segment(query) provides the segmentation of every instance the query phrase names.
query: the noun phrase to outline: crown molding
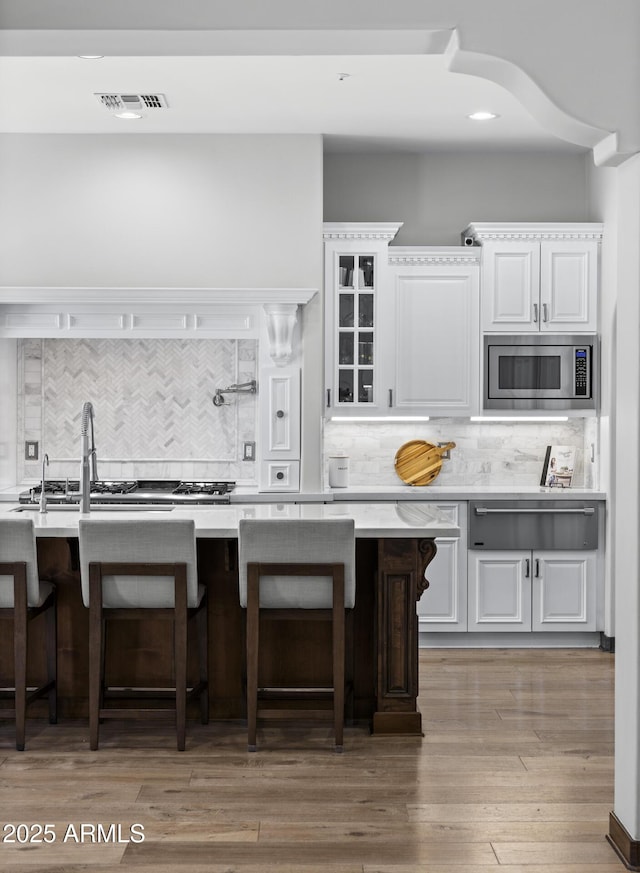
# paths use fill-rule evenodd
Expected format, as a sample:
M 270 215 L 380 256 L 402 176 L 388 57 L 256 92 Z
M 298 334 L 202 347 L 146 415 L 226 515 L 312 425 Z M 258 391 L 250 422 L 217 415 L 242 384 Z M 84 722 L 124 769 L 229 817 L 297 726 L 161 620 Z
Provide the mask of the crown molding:
M 0 304 L 38 304 L 71 305 L 75 304 L 90 305 L 121 304 L 136 306 L 175 305 L 195 307 L 229 305 L 235 307 L 282 303 L 306 305 L 316 293 L 316 288 L 195 288 L 115 287 L 43 286 L 0 286 Z
M 323 237 L 324 241 L 333 240 L 367 240 L 390 241 L 395 237 L 399 230 L 403 226 L 403 222 L 324 222 L 323 227 Z
M 472 264 L 479 265 L 481 258 L 481 248 L 477 246 L 433 247 L 424 246 L 408 247 L 402 247 L 390 246 L 388 250 L 388 265 L 397 266 L 455 264 Z
M 473 222 L 467 226 L 462 235 L 481 242 L 492 240 L 513 240 L 520 241 L 563 240 L 567 241 L 576 240 L 601 240 L 603 233 L 603 224 L 590 222 L 580 223 L 567 223 L 563 222 L 549 223 L 481 223 Z

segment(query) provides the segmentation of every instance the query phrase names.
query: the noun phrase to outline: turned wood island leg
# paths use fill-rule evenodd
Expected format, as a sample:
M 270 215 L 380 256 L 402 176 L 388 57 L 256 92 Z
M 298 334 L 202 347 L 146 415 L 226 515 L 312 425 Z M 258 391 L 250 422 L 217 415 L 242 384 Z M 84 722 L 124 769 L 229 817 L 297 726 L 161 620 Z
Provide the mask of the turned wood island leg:
M 425 577 L 426 568 L 436 554 L 436 545 L 434 539 L 386 539 L 378 540 L 377 609 L 377 677 L 376 706 L 373 717 L 373 733 L 388 733 L 422 735 L 422 719 L 417 707 L 418 685 L 418 625 L 416 603 L 429 584 Z

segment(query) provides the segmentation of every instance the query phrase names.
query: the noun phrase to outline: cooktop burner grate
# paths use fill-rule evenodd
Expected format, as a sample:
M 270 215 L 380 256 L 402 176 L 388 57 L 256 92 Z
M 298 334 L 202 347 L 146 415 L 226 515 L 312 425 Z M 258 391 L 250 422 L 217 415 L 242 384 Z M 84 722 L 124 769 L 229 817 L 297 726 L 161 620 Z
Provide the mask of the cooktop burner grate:
M 135 491 L 138 486 L 137 481 L 103 481 L 99 480 L 91 483 L 91 493 L 102 494 L 126 494 Z
M 235 483 L 231 482 L 207 481 L 192 482 L 188 481 L 183 481 L 173 491 L 174 494 L 224 494 L 228 493 L 232 490 Z
M 45 480 L 45 494 L 65 494 L 65 493 L 79 490 L 79 480 Z M 33 486 L 30 490 L 35 494 L 41 494 L 42 488 L 41 484 Z

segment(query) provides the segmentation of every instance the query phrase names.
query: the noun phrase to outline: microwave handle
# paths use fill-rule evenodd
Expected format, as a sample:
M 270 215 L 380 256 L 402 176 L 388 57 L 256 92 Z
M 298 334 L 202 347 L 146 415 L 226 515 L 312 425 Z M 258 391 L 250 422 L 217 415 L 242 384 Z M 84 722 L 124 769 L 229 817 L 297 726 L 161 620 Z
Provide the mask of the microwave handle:
M 533 317 L 533 321 L 534 323 L 538 323 L 538 304 L 534 302 L 533 307 L 534 314 Z

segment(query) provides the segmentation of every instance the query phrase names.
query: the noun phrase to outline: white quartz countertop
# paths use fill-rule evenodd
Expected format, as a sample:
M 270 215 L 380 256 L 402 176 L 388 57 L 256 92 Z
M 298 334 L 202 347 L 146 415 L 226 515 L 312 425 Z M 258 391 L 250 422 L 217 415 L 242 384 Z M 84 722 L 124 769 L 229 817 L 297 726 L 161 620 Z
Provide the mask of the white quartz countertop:
M 530 499 L 541 500 L 573 499 L 606 500 L 606 492 L 575 487 L 567 488 L 550 488 L 538 486 L 506 485 L 489 486 L 485 485 L 471 486 L 467 485 L 449 486 L 444 485 L 412 486 L 407 485 L 389 486 L 372 486 L 355 486 L 343 489 L 333 488 L 326 492 L 334 502 L 343 501 L 351 502 L 358 501 L 459 501 L 485 499 L 489 500 L 508 499 Z
M 320 519 L 329 518 L 354 518 L 356 537 L 369 538 L 458 537 L 461 529 L 436 508 L 427 504 L 413 503 L 406 505 L 391 503 L 341 503 L 313 504 L 306 503 L 242 504 L 236 505 L 156 508 L 144 507 L 133 509 L 123 506 L 91 510 L 90 518 L 136 521 L 155 518 L 194 518 L 196 526 L 196 536 L 203 538 L 232 538 L 237 536 L 239 521 L 244 518 Z M 28 515 L 34 519 L 37 537 L 77 537 L 79 517 L 85 517 L 79 511 L 51 505 L 44 514 L 33 508 L 15 512 L 16 504 L 1 504 L 0 514 Z
M 364 486 L 357 485 L 346 488 L 328 488 L 324 490 L 300 492 L 257 492 L 254 486 L 238 486 L 230 495 L 231 505 L 290 503 L 417 501 L 459 501 L 483 499 L 552 499 L 574 499 L 607 500 L 606 492 L 576 487 L 566 488 L 546 488 L 538 486 L 480 485 L 476 486 L 462 485 L 444 485 L 412 486 L 400 484 L 385 486 L 374 485 Z M 0 503 L 17 503 L 20 493 L 28 490 L 28 486 L 22 485 L 0 491 Z

